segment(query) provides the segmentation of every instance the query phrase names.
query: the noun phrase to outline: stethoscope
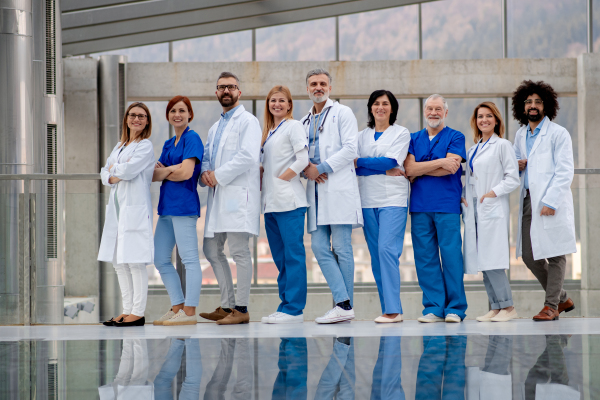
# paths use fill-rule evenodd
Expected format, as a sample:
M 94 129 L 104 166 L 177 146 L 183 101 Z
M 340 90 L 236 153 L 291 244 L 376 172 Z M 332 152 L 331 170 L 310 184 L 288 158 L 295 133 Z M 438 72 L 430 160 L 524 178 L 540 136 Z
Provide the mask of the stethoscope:
M 318 128 L 318 132 L 320 133 L 322 132 L 324 128 L 323 127 L 325 123 L 330 110 L 333 107 L 330 107 L 332 106 L 328 107 L 325 113 L 325 115 Z M 310 126 L 310 122 L 311 120 L 312 114 L 309 114 L 307 118 L 303 121 L 303 125 L 305 125 L 307 122 L 309 127 Z
M 263 144 L 261 148 L 261 155 L 264 154 L 264 149 L 268 141 L 276 132 L 283 123 L 287 121 L 287 119 L 283 119 L 285 120 L 282 120 L 275 130 L 271 131 Z

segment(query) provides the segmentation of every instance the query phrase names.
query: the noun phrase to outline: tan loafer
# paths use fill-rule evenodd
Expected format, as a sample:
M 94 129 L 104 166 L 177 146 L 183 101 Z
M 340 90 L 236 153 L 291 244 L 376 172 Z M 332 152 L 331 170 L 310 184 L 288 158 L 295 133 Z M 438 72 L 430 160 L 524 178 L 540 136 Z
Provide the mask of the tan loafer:
M 402 314 L 398 314 L 395 318 L 389 318 L 384 316 L 384 315 L 377 317 L 374 321 L 377 323 L 393 323 L 402 322 L 403 320 L 403 316 Z
M 495 310 L 490 310 L 489 312 L 482 316 L 477 317 L 476 320 L 480 322 L 490 322 L 493 317 L 496 316 Z
M 506 310 L 500 310 L 500 311 L 495 317 L 491 318 L 492 323 L 493 322 L 506 322 L 518 317 L 516 310 L 516 309 L 513 308 L 513 310 L 509 312 Z
M 222 319 L 221 319 L 216 322 L 218 325 L 222 325 L 241 324 L 249 323 L 250 318 L 248 313 L 250 312 L 242 313 L 235 309 L 233 309 L 232 312 Z
M 216 321 L 220 320 L 226 317 L 226 316 L 230 314 L 221 308 L 223 307 L 218 307 L 215 311 L 208 313 L 200 313 L 199 316 L 205 319 Z

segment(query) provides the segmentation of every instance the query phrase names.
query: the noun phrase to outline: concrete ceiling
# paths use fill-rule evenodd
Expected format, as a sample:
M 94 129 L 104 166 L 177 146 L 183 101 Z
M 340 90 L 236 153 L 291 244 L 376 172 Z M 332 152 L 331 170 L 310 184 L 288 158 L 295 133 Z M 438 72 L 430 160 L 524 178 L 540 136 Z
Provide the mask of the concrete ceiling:
M 63 54 L 76 55 L 92 53 L 232 32 L 324 18 L 426 2 L 418 0 L 61 0 Z

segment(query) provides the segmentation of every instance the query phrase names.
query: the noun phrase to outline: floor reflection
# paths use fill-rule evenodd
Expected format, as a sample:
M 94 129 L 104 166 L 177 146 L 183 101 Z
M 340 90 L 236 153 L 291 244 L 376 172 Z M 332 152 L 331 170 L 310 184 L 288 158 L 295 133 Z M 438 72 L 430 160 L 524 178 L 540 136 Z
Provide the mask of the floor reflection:
M 589 399 L 600 398 L 600 335 L 492 336 L 472 335 L 401 337 L 380 337 L 244 338 L 198 339 L 171 337 L 163 339 L 125 339 L 121 341 L 38 341 L 0 342 L 0 399 L 133 399 L 180 400 L 195 399 L 293 399 L 452 400 L 554 400 Z

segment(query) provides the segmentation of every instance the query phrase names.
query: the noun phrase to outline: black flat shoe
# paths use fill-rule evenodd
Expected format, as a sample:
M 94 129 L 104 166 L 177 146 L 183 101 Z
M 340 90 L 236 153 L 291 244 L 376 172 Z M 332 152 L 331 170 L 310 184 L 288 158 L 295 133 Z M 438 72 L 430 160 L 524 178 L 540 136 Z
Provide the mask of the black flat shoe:
M 117 321 L 113 318 L 111 318 L 111 319 L 102 323 L 105 326 L 114 326 L 115 324 L 116 323 L 124 321 L 122 317 L 119 321 Z
M 140 326 L 144 326 L 145 324 L 145 317 L 143 317 L 135 321 L 129 322 L 116 322 L 115 321 L 114 326 L 119 327 Z

